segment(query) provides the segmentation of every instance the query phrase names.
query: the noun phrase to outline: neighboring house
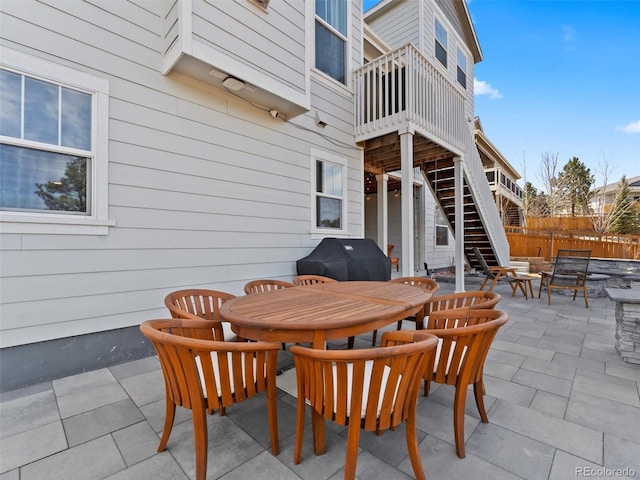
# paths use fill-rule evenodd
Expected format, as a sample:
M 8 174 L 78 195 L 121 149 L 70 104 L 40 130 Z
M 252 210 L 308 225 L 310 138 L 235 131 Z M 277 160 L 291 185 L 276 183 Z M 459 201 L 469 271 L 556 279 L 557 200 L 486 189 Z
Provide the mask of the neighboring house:
M 414 255 L 413 178 L 416 171 L 441 204 L 445 222 L 455 231 L 455 216 L 465 225 L 464 242 L 477 242 L 498 264 L 508 262 L 508 246 L 491 197 L 473 141 L 473 65 L 481 56 L 465 3 L 439 0 L 384 2 L 367 15 L 367 21 L 395 50 L 364 65 L 366 49 L 361 1 L 324 2 L 262 2 L 250 0 L 115 1 L 103 3 L 6 0 L 0 3 L 0 282 L 0 389 L 5 390 L 148 355 L 153 351 L 137 329 L 145 319 L 168 317 L 162 300 L 169 291 L 191 287 L 213 288 L 241 295 L 245 282 L 260 277 L 292 279 L 296 260 L 307 255 L 323 237 L 361 238 L 366 233 L 365 177 L 377 174 L 376 186 L 384 187 L 391 172 L 400 172 L 398 242 L 403 274 L 412 272 L 421 254 Z M 392 223 L 385 208 L 380 210 L 376 240 L 384 247 Z M 383 27 L 408 12 L 404 38 Z M 461 232 L 455 237 L 459 263 L 464 261 L 465 246 Z M 377 188 L 377 202 L 386 205 L 386 188 Z
M 602 204 L 605 210 L 614 202 L 621 185 L 621 181 L 617 181 L 617 182 L 598 187 L 594 189 L 595 194 L 592 203 L 592 208 L 596 209 Z M 627 177 L 626 180 L 629 185 L 629 195 L 632 201 L 636 202 L 640 202 L 640 176 Z
M 485 172 L 499 212 L 503 225 L 508 226 L 523 226 L 524 219 L 523 204 L 523 191 L 517 183 L 521 176 L 517 171 L 487 137 L 484 132 L 480 119 L 476 117 L 474 122 L 475 128 L 475 138 L 476 146 L 484 167 Z

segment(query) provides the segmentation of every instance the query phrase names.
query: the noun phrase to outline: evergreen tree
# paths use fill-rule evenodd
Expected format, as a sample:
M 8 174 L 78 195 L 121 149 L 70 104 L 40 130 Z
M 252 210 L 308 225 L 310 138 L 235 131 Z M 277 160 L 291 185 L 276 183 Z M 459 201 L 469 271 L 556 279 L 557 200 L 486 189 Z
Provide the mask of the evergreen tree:
M 609 212 L 609 216 L 611 217 L 611 221 L 609 229 L 609 233 L 626 234 L 631 234 L 637 232 L 639 227 L 638 223 L 637 212 L 632 205 L 632 200 L 630 196 L 630 191 L 626 176 L 623 175 L 614 201 Z
M 567 203 L 572 215 L 575 215 L 577 210 L 583 213 L 588 213 L 590 200 L 592 195 L 592 188 L 595 181 L 595 177 L 591 173 L 590 169 L 576 157 L 572 157 L 568 162 L 558 176 L 558 184 L 563 191 L 562 197 Z

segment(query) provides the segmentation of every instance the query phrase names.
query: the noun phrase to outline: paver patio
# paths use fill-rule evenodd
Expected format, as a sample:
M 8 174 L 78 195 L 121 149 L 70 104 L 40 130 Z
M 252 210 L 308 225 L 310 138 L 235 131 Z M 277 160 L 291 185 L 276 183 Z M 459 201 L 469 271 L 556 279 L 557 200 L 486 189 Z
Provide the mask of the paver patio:
M 486 403 L 490 424 L 481 424 L 472 395 L 468 397 L 465 421 L 466 459 L 457 459 L 453 442 L 452 411 L 453 387 L 433 385 L 429 397 L 419 397 L 419 440 L 425 471 L 429 479 L 563 479 L 587 477 L 640 478 L 640 366 L 625 363 L 614 349 L 614 303 L 605 298 L 590 298 L 588 310 L 579 297 L 574 303 L 569 296 L 554 294 L 549 307 L 546 298 L 525 300 L 520 293 L 513 299 L 508 285 L 495 287 L 504 296 L 497 307 L 508 312 L 511 320 L 498 334 L 485 365 Z M 195 474 L 191 412 L 179 409 L 166 452 L 155 453 L 164 420 L 164 383 L 156 357 L 144 359 L 0 394 L 0 480 L 65 479 L 193 479 Z M 270 452 L 265 400 L 262 395 L 228 409 L 226 416 L 209 415 L 209 450 L 208 479 L 290 479 L 321 480 L 342 478 L 346 431 L 327 422 L 327 453 L 319 458 L 313 455 L 310 425 L 306 427 L 302 463 L 293 466 L 292 459 L 295 430 L 295 398 L 279 389 L 278 411 L 281 452 L 276 458 Z M 362 432 L 357 476 L 360 480 L 413 478 L 407 454 L 403 428 L 378 435 Z M 280 364 L 284 368 L 293 363 L 288 352 L 280 352 Z M 371 334 L 358 337 L 356 346 L 367 347 L 370 343 Z M 442 283 L 440 294 L 453 291 L 453 284 Z M 332 344 L 332 348 L 345 348 L 346 342 Z M 413 322 L 404 322 L 404 328 L 412 328 Z

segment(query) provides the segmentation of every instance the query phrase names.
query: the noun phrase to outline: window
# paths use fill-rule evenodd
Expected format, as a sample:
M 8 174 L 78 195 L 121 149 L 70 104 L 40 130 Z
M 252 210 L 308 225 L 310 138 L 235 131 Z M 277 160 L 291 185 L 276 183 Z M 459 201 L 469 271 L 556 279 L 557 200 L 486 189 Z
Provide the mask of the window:
M 312 197 L 312 207 L 313 217 L 312 230 L 325 231 L 329 230 L 332 234 L 346 230 L 346 201 L 345 197 L 346 187 L 346 163 L 343 159 L 321 152 L 312 152 L 312 183 L 314 190 Z
M 447 67 L 447 33 L 441 23 L 436 19 L 435 22 L 435 54 L 436 58 L 440 61 L 445 68 Z
M 108 81 L 8 49 L 4 49 L 0 67 L 0 94 L 3 104 L 0 114 L 0 211 L 3 231 L 14 233 L 75 233 L 108 234 L 107 163 Z
M 462 87 L 466 89 L 466 57 L 459 47 L 457 50 L 457 81 Z
M 447 246 L 449 243 L 449 230 L 447 222 L 445 218 L 440 209 L 436 207 L 435 222 L 436 246 Z
M 315 0 L 315 13 L 316 17 L 315 28 L 315 67 L 342 83 L 346 85 L 346 56 L 347 34 L 347 2 L 343 0 Z

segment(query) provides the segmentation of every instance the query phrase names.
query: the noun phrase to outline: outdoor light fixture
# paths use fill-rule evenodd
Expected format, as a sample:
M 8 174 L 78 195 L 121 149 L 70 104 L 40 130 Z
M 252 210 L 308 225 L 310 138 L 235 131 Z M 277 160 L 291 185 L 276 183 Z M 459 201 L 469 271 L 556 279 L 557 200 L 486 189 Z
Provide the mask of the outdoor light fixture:
M 322 128 L 326 127 L 327 125 L 325 114 L 317 110 L 316 109 L 315 116 L 316 125 Z
M 270 0 L 252 0 L 252 1 L 260 6 L 264 9 L 266 10 L 268 7 Z
M 230 77 L 225 78 L 222 83 L 224 87 L 230 90 L 234 91 L 238 91 L 244 88 L 245 84 L 243 81 L 238 79 L 234 77 L 228 76 Z

